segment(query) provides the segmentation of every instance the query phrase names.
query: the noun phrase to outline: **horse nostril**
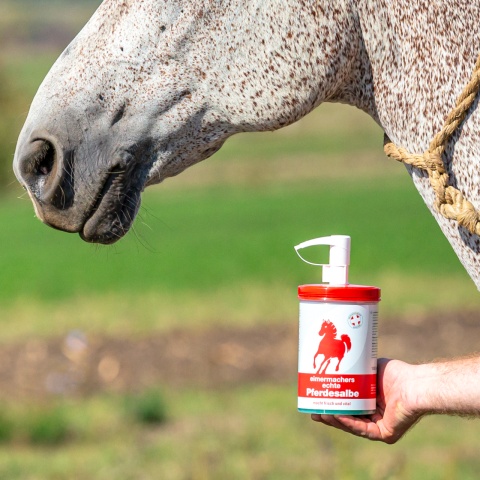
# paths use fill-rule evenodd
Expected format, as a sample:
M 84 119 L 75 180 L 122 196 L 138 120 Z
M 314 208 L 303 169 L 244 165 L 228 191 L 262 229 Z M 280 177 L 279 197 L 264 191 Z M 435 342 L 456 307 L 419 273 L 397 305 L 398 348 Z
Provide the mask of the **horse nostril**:
M 37 182 L 40 178 L 50 175 L 55 166 L 57 154 L 55 148 L 51 142 L 43 139 L 37 139 L 30 143 L 28 150 L 21 161 L 20 168 L 23 177 L 29 184 Z
M 22 154 L 15 169 L 21 182 L 31 193 L 32 197 L 45 204 L 52 204 L 55 208 L 64 209 L 68 207 L 71 203 L 73 192 L 72 178 L 65 173 L 64 158 L 64 154 L 61 147 L 57 146 L 55 140 L 36 137 L 24 146 Z
M 40 147 L 34 155 L 31 161 L 31 170 L 33 174 L 40 176 L 46 176 L 50 174 L 54 166 L 55 162 L 56 152 L 54 147 L 49 141 L 42 140 L 42 143 Z

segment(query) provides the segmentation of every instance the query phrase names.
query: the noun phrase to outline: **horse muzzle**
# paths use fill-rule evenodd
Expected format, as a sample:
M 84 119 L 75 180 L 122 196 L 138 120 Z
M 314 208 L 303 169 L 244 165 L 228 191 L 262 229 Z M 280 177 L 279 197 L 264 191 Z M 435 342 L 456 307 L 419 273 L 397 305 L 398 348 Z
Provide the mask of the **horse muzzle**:
M 73 148 L 66 148 L 59 139 L 45 132 L 34 132 L 27 141 L 20 141 L 16 152 L 14 168 L 18 179 L 27 191 L 33 203 L 37 217 L 46 224 L 56 229 L 72 233 L 79 233 L 82 239 L 88 242 L 107 244 L 113 243 L 124 236 L 131 226 L 140 205 L 140 193 L 143 188 L 142 175 L 136 174 L 136 161 L 128 152 L 117 153 L 113 160 L 104 165 L 99 161 L 109 156 L 100 153 L 101 149 L 90 148 L 92 155 L 78 154 L 81 147 Z

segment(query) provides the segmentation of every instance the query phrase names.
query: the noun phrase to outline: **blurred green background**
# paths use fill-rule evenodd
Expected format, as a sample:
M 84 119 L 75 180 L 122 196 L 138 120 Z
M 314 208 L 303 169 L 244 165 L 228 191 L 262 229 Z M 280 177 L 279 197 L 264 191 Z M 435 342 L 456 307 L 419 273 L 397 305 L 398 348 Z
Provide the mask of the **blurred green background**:
M 292 246 L 320 235 L 347 234 L 352 236 L 351 283 L 375 284 L 382 288 L 381 321 L 404 323 L 420 316 L 479 310 L 480 300 L 475 288 L 418 195 L 403 167 L 383 157 L 382 132 L 364 113 L 343 105 L 323 105 L 300 122 L 275 133 L 239 135 L 230 139 L 216 156 L 147 191 L 133 231 L 114 247 L 85 245 L 78 236 L 51 230 L 35 219 L 30 201 L 14 179 L 11 167 L 15 143 L 35 92 L 52 63 L 97 7 L 99 0 L 0 0 L 0 225 L 0 301 L 2 306 L 0 344 L 6 347 L 67 336 L 72 330 L 88 337 L 112 336 L 136 340 L 181 329 L 192 333 L 218 328 L 244 328 L 265 325 L 297 325 L 297 284 L 321 281 L 321 271 L 300 262 Z M 427 420 L 396 447 L 373 445 L 318 426 L 295 411 L 295 377 L 276 383 L 257 382 L 226 389 L 190 389 L 159 385 L 163 393 L 144 391 L 132 400 L 127 392 L 78 396 L 48 396 L 40 401 L 20 391 L 17 399 L 3 394 L 3 413 L 0 423 L 0 479 L 65 478 L 165 479 L 398 478 L 475 478 L 479 461 L 469 445 L 479 426 L 456 419 Z

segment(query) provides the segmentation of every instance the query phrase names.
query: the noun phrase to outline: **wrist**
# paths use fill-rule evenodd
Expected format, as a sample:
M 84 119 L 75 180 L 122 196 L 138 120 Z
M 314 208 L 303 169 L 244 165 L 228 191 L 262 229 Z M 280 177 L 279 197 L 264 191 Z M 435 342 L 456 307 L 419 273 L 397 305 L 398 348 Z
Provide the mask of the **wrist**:
M 418 417 L 428 414 L 434 413 L 436 409 L 436 400 L 434 399 L 435 385 L 435 380 L 437 373 L 433 364 L 423 364 L 421 365 L 409 365 L 405 373 L 405 380 L 404 397 L 402 400 L 405 410 Z

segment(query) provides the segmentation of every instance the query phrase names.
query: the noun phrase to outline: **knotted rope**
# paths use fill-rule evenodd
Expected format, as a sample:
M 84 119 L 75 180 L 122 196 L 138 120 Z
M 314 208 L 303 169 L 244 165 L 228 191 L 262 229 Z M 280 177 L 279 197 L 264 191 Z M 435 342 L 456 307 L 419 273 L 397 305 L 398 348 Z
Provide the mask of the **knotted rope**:
M 385 134 L 384 145 L 384 150 L 387 156 L 404 163 L 427 172 L 435 194 L 435 207 L 445 218 L 456 220 L 460 226 L 464 227 L 474 234 L 480 235 L 480 213 L 463 195 L 458 189 L 448 185 L 449 176 L 442 158 L 447 143 L 452 135 L 465 118 L 480 89 L 480 56 L 479 56 L 470 80 L 457 100 L 455 107 L 446 118 L 443 128 L 433 138 L 427 151 L 422 154 L 412 154 L 403 148 L 395 146 Z

